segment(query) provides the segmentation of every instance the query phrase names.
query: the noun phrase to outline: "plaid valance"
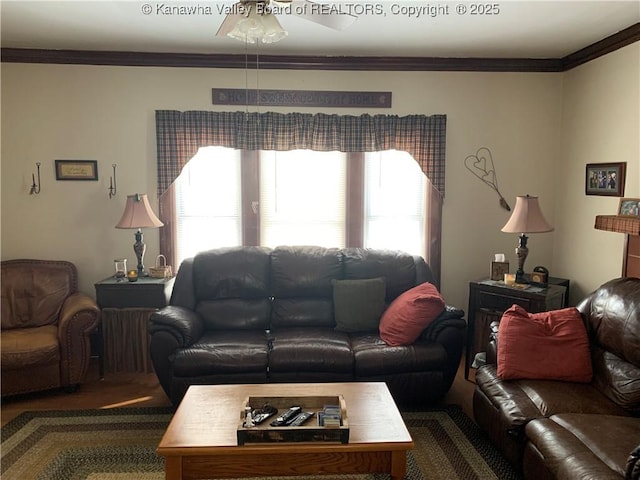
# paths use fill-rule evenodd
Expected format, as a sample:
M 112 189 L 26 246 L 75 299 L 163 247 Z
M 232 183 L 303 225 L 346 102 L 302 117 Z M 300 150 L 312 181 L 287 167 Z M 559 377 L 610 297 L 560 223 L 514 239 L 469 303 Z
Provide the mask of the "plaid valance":
M 222 146 L 235 149 L 284 151 L 298 149 L 306 149 L 320 151 L 369 152 L 395 149 L 405 151 L 414 157 L 437 190 L 444 196 L 446 115 L 411 115 L 402 117 L 391 115 L 369 115 L 351 116 L 324 114 L 235 112 L 183 111 L 156 110 L 158 173 L 158 196 L 162 195 L 177 178 L 185 164 L 204 146 Z

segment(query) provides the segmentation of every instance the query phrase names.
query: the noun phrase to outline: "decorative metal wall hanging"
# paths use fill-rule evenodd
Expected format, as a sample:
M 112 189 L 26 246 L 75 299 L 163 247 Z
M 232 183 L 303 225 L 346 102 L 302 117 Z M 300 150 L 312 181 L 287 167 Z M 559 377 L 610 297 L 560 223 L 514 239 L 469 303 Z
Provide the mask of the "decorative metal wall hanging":
M 464 163 L 466 168 L 475 176 L 495 191 L 499 197 L 499 203 L 501 207 L 508 211 L 512 209 L 499 191 L 497 177 L 491 152 L 487 147 L 482 147 L 475 153 L 477 154 L 467 156 Z

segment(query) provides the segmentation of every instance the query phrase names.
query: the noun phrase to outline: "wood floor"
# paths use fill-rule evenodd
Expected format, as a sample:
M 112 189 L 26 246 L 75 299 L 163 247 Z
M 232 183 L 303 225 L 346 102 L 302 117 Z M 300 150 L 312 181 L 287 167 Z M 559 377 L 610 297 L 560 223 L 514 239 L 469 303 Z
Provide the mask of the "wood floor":
M 93 362 L 84 383 L 75 393 L 67 393 L 63 391 L 44 392 L 2 399 L 0 424 L 4 425 L 24 411 L 37 410 L 102 409 L 124 407 L 141 407 L 170 406 L 171 404 L 158 382 L 154 373 L 130 373 L 106 374 L 103 380 L 99 379 L 97 362 Z M 475 384 L 473 382 L 474 374 L 472 369 L 469 381 L 464 379 L 464 370 L 462 362 L 452 387 L 441 403 L 460 405 L 468 416 L 472 418 L 472 397 Z

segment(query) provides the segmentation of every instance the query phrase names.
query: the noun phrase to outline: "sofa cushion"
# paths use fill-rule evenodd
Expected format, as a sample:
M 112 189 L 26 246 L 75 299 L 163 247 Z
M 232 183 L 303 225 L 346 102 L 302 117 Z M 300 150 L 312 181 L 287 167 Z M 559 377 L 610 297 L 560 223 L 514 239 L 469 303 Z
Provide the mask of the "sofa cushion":
M 355 363 L 355 371 L 356 377 L 374 377 L 384 375 L 408 373 L 414 372 L 437 371 L 447 368 L 448 360 L 447 353 L 443 345 L 435 342 L 419 343 L 408 346 L 388 346 L 377 334 L 369 333 L 355 333 L 350 335 Z
M 262 247 L 231 247 L 205 251 L 196 255 L 193 262 L 193 281 L 196 301 L 235 298 L 269 298 L 269 268 L 270 262 L 269 249 Z
M 206 330 L 249 330 L 254 329 L 263 331 L 268 329 L 269 325 L 271 310 L 271 301 L 267 298 L 233 298 L 229 299 L 222 299 L 199 302 L 195 310 L 202 318 Z
M 593 384 L 599 389 L 601 393 L 609 398 L 613 402 L 631 412 L 640 415 L 640 368 L 622 359 L 613 353 L 594 345 L 592 348 L 592 362 L 594 373 L 594 379 Z
M 605 283 L 576 306 L 587 319 L 587 326 L 592 343 L 592 362 L 594 374 L 594 383 L 599 390 L 614 402 L 637 415 L 640 415 L 640 279 L 631 277 L 615 279 Z
M 77 269 L 72 263 L 64 261 L 20 260 L 2 261 L 0 287 L 1 285 L 1 315 L 0 319 L 2 329 L 27 328 L 53 324 L 57 323 L 63 301 L 71 294 L 77 291 Z
M 353 357 L 348 334 L 325 328 L 319 328 L 291 327 L 291 328 L 272 330 L 270 334 L 271 348 L 269 354 L 269 367 L 270 373 L 277 374 L 284 372 L 328 372 L 353 374 Z
M 445 310 L 445 302 L 434 285 L 426 282 L 408 290 L 395 299 L 383 314 L 380 323 L 380 336 L 387 344 L 392 346 L 409 345 L 415 342 L 427 326 Z
M 340 250 L 332 248 L 297 246 L 282 246 L 274 249 L 271 254 L 271 279 L 272 295 L 276 298 L 289 298 L 296 297 L 317 298 L 322 297 L 331 299 L 332 295 L 332 280 L 342 278 L 342 267 Z
M 531 314 L 518 305 L 514 305 L 503 313 L 498 333 L 497 372 L 501 379 L 515 379 L 522 378 L 559 380 L 575 382 L 590 382 L 592 378 L 592 370 L 588 337 L 581 315 L 575 308 L 571 308 Z
M 625 361 L 629 362 L 640 368 L 640 282 L 635 276 L 615 279 L 605 283 L 576 307 L 587 317 L 589 331 L 598 345 Z
M 528 440 L 542 455 L 545 465 L 555 478 L 624 478 L 626 466 L 629 455 L 637 444 L 640 437 L 640 418 L 608 415 L 563 414 L 531 421 L 525 429 Z M 527 456 L 525 455 L 525 473 L 527 470 Z
M 60 361 L 60 349 L 57 337 L 58 329 L 56 325 L 46 325 L 41 327 L 5 330 L 0 337 L 0 347 L 1 357 L 0 361 L 3 370 L 14 369 L 23 369 L 28 366 L 48 364 L 58 364 Z
M 268 360 L 268 339 L 265 331 L 208 331 L 195 343 L 189 347 L 177 350 L 173 363 L 173 372 L 175 376 L 190 377 L 225 374 L 244 374 L 248 372 L 262 372 L 266 375 Z
M 385 307 L 385 282 L 383 278 L 375 278 L 371 279 L 351 280 L 333 280 L 333 296 L 336 330 L 347 332 L 356 332 L 377 331 L 382 313 Z
M 386 286 L 386 302 L 389 304 L 402 293 L 416 285 L 416 262 L 411 255 L 398 251 L 357 248 L 344 248 L 342 252 L 342 260 L 344 267 L 344 279 L 384 278 Z

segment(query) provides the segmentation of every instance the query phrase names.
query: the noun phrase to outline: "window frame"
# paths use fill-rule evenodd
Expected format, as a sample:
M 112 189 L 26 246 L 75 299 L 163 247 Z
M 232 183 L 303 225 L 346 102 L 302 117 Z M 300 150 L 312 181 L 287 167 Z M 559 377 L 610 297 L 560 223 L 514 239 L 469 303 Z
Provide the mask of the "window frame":
M 259 195 L 260 173 L 260 150 L 241 150 L 241 192 L 242 242 L 243 246 L 260 246 L 260 225 L 259 200 Z M 347 196 L 345 200 L 346 205 L 345 246 L 362 248 L 364 237 L 364 167 L 365 152 L 347 152 L 346 192 Z M 442 197 L 427 177 L 425 224 L 425 251 L 422 255 L 432 271 L 438 288 L 440 288 L 442 204 Z M 160 250 L 178 270 L 176 246 L 177 239 L 176 204 L 176 190 L 173 183 L 160 199 L 159 206 L 160 217 L 164 224 L 159 230 Z

